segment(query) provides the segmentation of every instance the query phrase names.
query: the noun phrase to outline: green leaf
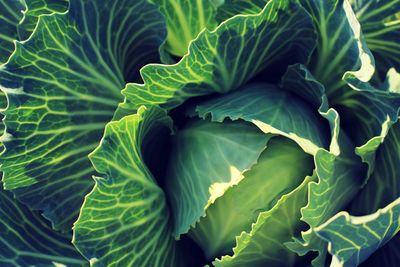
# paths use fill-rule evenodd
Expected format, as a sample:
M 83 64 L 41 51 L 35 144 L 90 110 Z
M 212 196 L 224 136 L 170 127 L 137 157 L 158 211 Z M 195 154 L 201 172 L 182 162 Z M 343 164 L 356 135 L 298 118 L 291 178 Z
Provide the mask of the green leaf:
M 397 111 L 399 104 L 397 96 L 374 89 L 363 93 L 366 85 L 362 83 L 368 81 L 372 76 L 374 70 L 373 58 L 367 46 L 361 31 L 361 27 L 349 3 L 343 0 L 327 1 L 308 0 L 300 2 L 311 15 L 318 35 L 317 47 L 313 55 L 313 59 L 308 66 L 316 79 L 324 85 L 330 104 L 340 113 L 344 128 L 360 148 L 357 152 L 370 167 L 369 172 L 372 172 L 375 152 L 384 137 L 385 129 L 388 129 L 388 116 L 391 124 L 397 120 Z M 237 12 L 243 14 L 257 12 L 261 4 L 245 8 L 240 1 L 232 1 Z M 376 9 L 385 13 L 392 12 L 393 5 L 383 5 L 387 10 Z M 355 123 L 359 131 L 353 131 Z M 377 5 L 374 0 L 370 5 Z M 346 81 L 351 87 L 347 86 Z M 382 3 L 386 1 L 378 1 Z
M 40 15 L 64 12 L 68 6 L 68 0 L 31 0 L 27 1 L 21 0 L 5 0 L 0 2 L 0 65 L 4 64 L 8 59 L 10 55 L 14 52 L 14 41 L 27 39 L 34 29 Z
M 387 135 L 377 150 L 375 156 L 375 162 L 373 171 L 367 183 L 352 204 L 351 210 L 352 214 L 366 214 L 371 213 L 387 205 L 400 196 L 400 146 L 400 122 L 396 122 L 389 130 Z
M 346 212 L 340 212 L 328 221 L 315 230 L 318 235 L 329 243 L 329 251 L 332 255 L 332 265 L 337 266 L 357 266 L 375 251 L 386 243 L 400 231 L 400 198 L 399 198 L 384 208 L 370 215 L 358 217 L 351 216 Z
M 295 190 L 303 181 L 307 174 L 311 174 L 313 169 L 312 156 L 307 154 L 295 143 L 291 140 L 283 137 L 275 137 L 268 141 L 267 147 L 253 167 L 243 174 L 244 178 L 236 185 L 231 187 L 206 210 L 206 215 L 199 220 L 193 229 L 189 231 L 189 236 L 201 246 L 207 258 L 211 259 L 231 253 L 235 243 L 235 238 L 243 232 L 250 232 L 252 224 L 256 222 L 261 213 L 271 212 L 277 202 L 282 196 Z M 264 240 L 265 244 L 271 244 L 271 246 L 265 245 L 254 251 L 259 256 L 253 258 L 255 262 L 263 262 L 266 266 L 276 262 L 272 258 L 274 253 L 283 249 L 294 259 L 296 255 L 285 248 L 283 242 L 290 241 L 292 234 L 284 238 L 274 238 L 270 231 L 265 228 L 263 232 L 260 228 L 259 234 L 251 234 L 257 239 Z M 299 217 L 287 219 L 279 231 L 275 226 L 276 232 L 295 232 L 296 225 L 300 223 Z M 300 214 L 300 208 L 306 204 L 306 189 L 301 202 L 300 200 L 290 208 Z M 280 221 L 281 217 L 276 217 L 272 220 Z M 235 258 L 234 262 L 237 266 L 239 262 Z M 258 245 L 264 242 L 258 240 Z M 251 246 L 255 246 L 253 240 Z M 278 248 L 272 250 L 272 246 Z M 245 264 L 242 266 L 250 266 Z
M 190 2 L 186 0 L 150 0 L 161 7 L 159 8 L 166 18 L 168 31 L 167 40 L 165 46 L 166 51 L 176 56 L 184 56 L 188 51 L 188 46 L 191 41 L 196 38 L 198 34 L 206 28 L 210 30 L 214 29 L 217 25 L 215 18 L 216 8 L 212 0 L 198 0 Z
M 241 15 L 248 14 L 256 14 L 260 12 L 266 4 L 269 1 L 265 0 L 255 0 L 251 1 L 243 0 L 225 0 L 223 4 L 218 7 L 217 12 L 217 19 L 220 23 L 221 22 L 225 20 L 238 14 L 243 14 Z
M 280 266 L 293 266 L 296 258 L 296 255 L 289 251 L 282 242 L 289 241 L 296 232 L 300 219 L 300 208 L 307 203 L 307 186 L 315 177 L 306 177 L 302 183 L 295 189 L 289 193 L 282 196 L 272 209 L 260 213 L 257 220 L 252 226 L 250 232 L 243 232 L 236 239 L 236 247 L 234 247 L 232 256 L 227 255 L 213 262 L 216 267 L 231 266 Z
M 203 103 L 200 103 L 196 109 L 200 117 L 205 118 L 210 115 L 213 121 L 222 122 L 226 117 L 235 120 L 241 119 L 255 124 L 259 129 L 265 133 L 275 134 L 284 136 L 293 140 L 308 154 L 315 155 L 319 148 L 328 148 L 331 140 L 330 135 L 329 124 L 320 116 L 316 110 L 309 107 L 305 101 L 292 95 L 284 90 L 274 85 L 268 84 L 255 84 L 248 85 L 235 92 L 217 97 Z
M 361 31 L 361 27 L 348 1 L 344 0 L 323 1 L 317 0 L 306 0 L 304 1 L 293 1 L 301 4 L 309 13 L 312 18 L 315 29 L 317 33 L 317 46 L 314 52 L 312 60 L 308 66 L 313 74 L 326 88 L 326 92 L 333 105 L 338 102 L 336 98 L 348 89 L 345 82 L 354 83 L 357 78 L 365 82 L 371 78 L 374 72 L 374 60 L 368 48 L 363 35 Z M 218 18 L 225 19 L 236 14 L 254 14 L 259 12 L 268 1 L 266 0 L 249 1 L 239 0 L 228 0 L 218 8 Z M 373 1 L 376 5 L 380 5 L 383 1 Z M 361 2 L 369 3 L 370 2 L 361 0 Z M 353 0 L 353 2 L 358 2 L 358 0 Z M 346 80 L 341 80 L 343 76 Z
M 14 50 L 14 42 L 18 37 L 17 30 L 17 26 L 23 17 L 23 12 L 26 8 L 24 2 L 21 0 L 15 0 L 9 1 L 0 1 L 0 66 L 7 61 L 10 56 Z
M 57 263 L 60 266 L 87 266 L 88 264 L 76 250 L 71 243 L 69 234 L 61 234 L 54 231 L 46 220 L 37 212 L 30 211 L 27 207 L 15 200 L 10 193 L 0 189 L 0 245 L 1 249 L 0 256 L 0 265 L 5 267 L 34 266 L 56 266 Z
M 287 72 L 282 79 L 282 87 L 290 91 L 295 93 L 304 99 L 308 99 L 310 104 L 314 106 L 319 106 L 319 113 L 330 122 L 331 134 L 331 143 L 329 151 L 323 149 L 319 149 L 314 159 L 318 181 L 312 182 L 308 185 L 308 202 L 306 206 L 301 209 L 301 220 L 307 223 L 310 228 L 302 233 L 301 239 L 296 238 L 293 242 L 286 243 L 287 247 L 301 256 L 310 251 L 318 251 L 318 257 L 314 259 L 313 265 L 322 266 L 324 263 L 326 251 L 326 245 L 315 234 L 313 229 L 327 220 L 332 216 L 345 207 L 358 191 L 363 181 L 365 175 L 360 160 L 354 155 L 354 146 L 340 128 L 339 115 L 336 110 L 329 108 L 325 94 L 325 89 L 304 66 L 298 65 L 294 65 L 289 67 Z
M 341 105 L 337 107 L 340 113 L 346 115 L 341 117 L 343 122 L 343 127 L 357 146 L 356 152 L 369 167 L 367 179 L 370 176 L 374 168 L 376 152 L 379 147 L 384 141 L 391 127 L 398 119 L 400 112 L 400 94 L 390 90 L 379 90 L 371 87 L 363 89 L 354 88 L 342 95 Z M 359 131 L 351 131 L 355 126 Z
M 175 225 L 174 233 L 176 237 L 188 232 L 189 228 L 205 213 L 206 208 L 210 205 L 230 187 L 238 183 L 244 178 L 242 173 L 256 163 L 267 142 L 271 135 L 265 135 L 254 126 L 243 122 L 222 123 L 215 123 L 199 121 L 188 125 L 179 131 L 173 138 L 172 149 L 169 162 L 165 188 L 171 202 Z
M 390 67 L 394 67 L 398 70 L 400 70 L 400 42 L 398 41 L 400 38 L 400 0 L 350 0 L 351 4 L 360 23 L 367 43 L 374 55 L 377 68 L 381 75 L 384 76 Z
M 46 2 L 49 0 L 31 0 L 26 3 L 22 0 L 0 1 L 0 67 L 8 60 L 15 48 L 14 41 L 27 39 L 36 25 L 39 15 L 45 14 L 49 14 L 52 12 L 63 12 L 68 5 L 68 0 L 57 0 L 50 3 Z M 5 109 L 7 106 L 7 100 L 3 92 L 0 90 L 0 109 Z M 1 129 L 0 133 L 2 134 L 4 129 L 3 122 L 0 123 Z M 25 22 L 29 16 L 29 24 Z M 23 31 L 23 35 L 19 34 Z M 3 147 L 2 142 L 0 146 Z M 32 9 L 36 6 L 35 10 Z
M 337 100 L 341 95 L 349 90 L 345 82 L 354 83 L 354 80 L 360 80 L 366 82 L 371 78 L 375 70 L 373 58 L 366 44 L 361 31 L 361 27 L 348 1 L 346 0 L 323 1 L 315 0 L 309 0 L 300 2 L 311 15 L 318 35 L 317 47 L 314 53 L 312 62 L 309 67 L 315 78 L 324 85 L 331 105 L 334 106 L 341 101 Z
M 127 116 L 120 120 L 109 123 L 106 127 L 104 136 L 99 147 L 89 156 L 95 168 L 103 176 L 95 178 L 96 184 L 91 193 L 86 196 L 79 218 L 74 227 L 74 244 L 83 255 L 90 260 L 93 266 L 179 266 L 178 257 L 172 233 L 172 226 L 164 193 L 157 183 L 144 162 L 143 155 L 143 145 L 156 142 L 162 133 L 168 134 L 172 126 L 172 121 L 162 109 L 154 107 L 148 109 L 142 106 L 136 114 Z M 163 151 L 163 147 L 157 147 L 157 151 L 151 151 L 155 154 Z
M 378 209 L 390 204 L 393 201 L 400 197 L 400 189 L 399 172 L 398 167 L 400 163 L 400 157 L 399 153 L 400 149 L 400 124 L 398 121 L 394 123 L 397 119 L 398 111 L 393 110 L 393 121 L 389 117 L 382 128 L 382 133 L 378 136 L 373 138 L 365 145 L 357 149 L 357 152 L 363 157 L 366 162 L 372 162 L 370 170 L 370 176 L 364 187 L 353 201 L 350 207 L 350 212 L 355 215 L 362 215 L 372 213 Z M 376 266 L 377 261 L 381 266 L 391 266 L 400 259 L 400 255 L 397 251 L 400 239 L 399 234 L 393 239 L 375 253 L 367 260 L 363 266 Z M 386 90 L 394 93 L 398 93 L 398 86 L 399 74 L 392 68 L 387 75 Z M 395 107 L 399 108 L 400 104 L 398 101 Z M 399 94 L 396 98 L 399 99 Z
M 341 106 L 337 107 L 339 112 L 347 115 L 341 117 L 343 125 L 350 135 L 358 144 L 365 144 L 357 148 L 356 152 L 369 167 L 367 176 L 360 174 L 347 175 L 347 177 L 357 177 L 356 181 L 367 184 L 359 195 L 360 199 L 356 200 L 352 205 L 351 212 L 358 214 L 373 213 L 377 208 L 382 207 L 399 196 L 397 190 L 397 183 L 396 168 L 391 166 L 398 166 L 397 152 L 396 137 L 389 137 L 396 134 L 391 127 L 397 120 L 400 103 L 399 95 L 394 93 L 391 88 L 387 91 L 370 88 L 357 89 L 353 88 L 342 95 Z M 312 226 L 316 227 L 338 211 L 337 207 L 343 206 L 354 194 L 354 190 L 360 187 L 355 183 L 346 186 L 346 171 L 351 169 L 339 160 L 337 164 L 337 170 L 321 166 L 321 170 L 327 169 L 325 176 L 326 182 L 309 186 L 317 188 L 314 199 L 314 206 L 319 209 L 315 210 L 309 206 L 303 209 L 303 220 Z M 319 251 L 320 255 L 324 254 L 321 241 L 317 239 L 312 230 L 303 233 L 303 242 L 288 245 L 300 254 L 304 254 L 310 250 Z M 343 203 L 328 202 L 319 192 L 332 192 L 332 198 L 336 192 L 342 192 L 346 195 L 331 199 L 335 200 Z M 323 257 L 319 256 L 314 262 L 315 265 L 323 264 Z M 395 73 L 390 73 L 392 81 L 388 83 L 394 86 L 396 78 Z M 338 177 L 343 180 L 338 184 L 333 183 L 332 177 Z M 291 81 L 302 81 L 300 77 L 295 76 L 290 78 Z M 331 157 L 320 155 L 328 161 Z M 386 185 L 391 187 L 389 191 L 385 190 Z M 353 147 L 346 145 L 342 145 L 341 147 Z M 355 128 L 360 129 L 357 131 L 351 130 Z M 384 189 L 386 193 L 379 193 Z M 373 171 L 376 163 L 376 172 Z M 372 178 L 367 179 L 372 173 Z M 326 210 L 320 210 L 325 206 Z M 300 86 L 293 86 L 294 89 Z
M 68 10 L 69 0 L 30 0 L 26 1 L 25 0 L 27 9 L 24 13 L 24 17 L 21 22 L 17 25 L 18 29 L 19 40 L 23 40 L 27 39 L 34 30 L 37 24 L 40 15 L 47 15 L 55 13 L 62 13 Z
M 97 145 L 100 139 L 105 125 L 113 116 L 114 110 L 122 98 L 120 91 L 126 82 L 138 79 L 138 71 L 145 63 L 157 61 L 159 45 L 164 41 L 165 32 L 163 19 L 157 8 L 143 0 L 96 1 L 92 0 L 81 1 L 71 0 L 68 13 L 41 17 L 33 35 L 25 42 L 17 42 L 17 48 L 10 60 L 0 71 L 0 83 L 8 98 L 8 107 L 5 113 L 6 134 L 3 138 L 6 149 L 1 156 L 4 187 L 13 191 L 18 199 L 34 209 L 44 210 L 44 216 L 51 220 L 55 229 L 70 229 L 71 224 L 76 218 L 84 196 L 93 185 L 90 176 L 94 171 L 87 156 Z
M 137 109 L 141 104 L 160 104 L 169 108 L 177 106 L 190 97 L 199 96 L 217 92 L 224 93 L 237 89 L 263 70 L 266 77 L 277 78 L 276 73 L 272 72 L 283 62 L 307 62 L 314 47 L 314 32 L 311 21 L 305 10 L 295 3 L 279 0 L 274 0 L 269 2 L 262 12 L 254 16 L 238 16 L 224 22 L 214 31 L 204 31 L 191 44 L 189 48 L 189 54 L 184 56 L 179 63 L 172 65 L 147 65 L 140 72 L 145 84 L 128 84 L 124 91 L 125 101 L 119 108 L 118 117 Z

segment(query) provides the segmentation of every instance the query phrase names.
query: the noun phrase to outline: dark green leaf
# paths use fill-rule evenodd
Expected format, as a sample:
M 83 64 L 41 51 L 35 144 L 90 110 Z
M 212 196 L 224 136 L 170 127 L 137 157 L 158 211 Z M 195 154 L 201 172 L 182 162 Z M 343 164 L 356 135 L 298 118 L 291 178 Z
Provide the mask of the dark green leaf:
M 69 234 L 61 234 L 53 231 L 50 224 L 37 212 L 33 212 L 13 198 L 11 193 L 4 191 L 0 188 L 0 264 L 2 267 L 39 266 L 56 266 L 57 263 L 60 266 L 87 266 L 88 264 L 76 250 L 71 243 Z
M 44 210 L 44 215 L 52 221 L 56 229 L 70 229 L 71 224 L 76 218 L 84 196 L 92 186 L 90 175 L 95 172 L 86 156 L 97 146 L 105 125 L 112 117 L 115 109 L 122 98 L 120 92 L 126 81 L 138 80 L 138 71 L 145 63 L 157 61 L 159 45 L 164 41 L 165 33 L 163 18 L 155 6 L 149 4 L 144 0 L 97 1 L 93 0 L 71 0 L 68 13 L 40 17 L 38 25 L 30 39 L 24 43 L 17 42 L 17 48 L 7 65 L 2 68 L 0 74 L 0 83 L 8 98 L 8 107 L 5 113 L 6 134 L 3 138 L 6 149 L 1 156 L 4 185 L 6 189 L 13 191 L 19 200 L 35 209 Z
M 93 190 L 85 199 L 80 216 L 74 227 L 74 243 L 81 253 L 90 260 L 93 266 L 180 266 L 176 249 L 176 244 L 172 234 L 172 225 L 163 190 L 157 185 L 156 181 L 145 164 L 143 157 L 143 144 L 158 139 L 161 132 L 169 131 L 172 126 L 172 121 L 163 110 L 156 108 L 149 108 L 141 107 L 136 114 L 127 116 L 120 120 L 109 123 L 106 127 L 105 134 L 99 147 L 89 156 L 95 168 L 103 177 L 95 177 L 96 184 Z M 161 147 L 156 149 L 162 151 Z

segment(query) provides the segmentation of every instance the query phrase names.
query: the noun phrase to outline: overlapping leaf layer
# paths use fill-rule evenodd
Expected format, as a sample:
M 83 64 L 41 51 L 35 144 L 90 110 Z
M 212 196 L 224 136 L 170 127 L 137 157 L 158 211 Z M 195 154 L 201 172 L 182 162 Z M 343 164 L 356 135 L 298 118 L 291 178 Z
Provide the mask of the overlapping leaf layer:
M 239 266 L 397 266 L 400 261 L 399 247 L 400 233 L 400 73 L 400 0 L 303 0 L 192 0 L 0 0 L 0 107 L 3 115 L 0 163 L 4 190 L 0 190 L 0 266 Z

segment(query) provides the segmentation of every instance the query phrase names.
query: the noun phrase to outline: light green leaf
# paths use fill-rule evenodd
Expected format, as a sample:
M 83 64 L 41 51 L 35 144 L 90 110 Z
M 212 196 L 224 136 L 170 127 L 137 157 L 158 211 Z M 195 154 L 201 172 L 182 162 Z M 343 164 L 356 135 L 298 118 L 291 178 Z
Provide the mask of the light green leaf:
M 227 255 L 213 262 L 216 267 L 231 266 L 261 266 L 293 266 L 296 258 L 296 255 L 289 251 L 282 242 L 289 241 L 296 232 L 300 219 L 300 208 L 306 204 L 307 200 L 307 186 L 315 177 L 306 177 L 302 183 L 295 189 L 289 193 L 282 196 L 272 209 L 260 213 L 257 220 L 252 226 L 250 232 L 242 232 L 236 239 L 236 247 L 234 247 L 232 256 Z
M 188 46 L 191 41 L 196 38 L 198 34 L 206 28 L 210 30 L 214 29 L 217 25 L 215 18 L 216 8 L 212 0 L 197 0 L 193 1 L 181 0 L 150 0 L 161 7 L 159 8 L 166 18 L 168 33 L 165 48 L 168 52 L 175 56 L 184 56 L 188 51 Z
M 218 7 L 217 12 L 217 19 L 220 23 L 221 22 L 229 18 L 239 14 L 256 14 L 260 12 L 269 0 L 255 0 L 251 1 L 245 0 L 225 0 L 223 4 Z
M 271 135 L 265 135 L 254 126 L 243 122 L 212 123 L 199 121 L 186 126 L 173 137 L 173 141 L 166 179 L 166 191 L 171 202 L 175 225 L 175 236 L 177 237 L 188 232 L 189 228 L 204 215 L 206 208 L 210 205 L 230 187 L 238 183 L 244 178 L 242 173 L 252 167 L 257 161 Z
M 346 212 L 341 212 L 322 225 L 315 229 L 318 235 L 329 243 L 329 252 L 333 255 L 332 262 L 332 266 L 357 266 L 376 250 L 386 243 L 400 231 L 400 198 L 399 198 L 384 208 L 370 215 L 358 217 L 351 216 Z
M 149 108 L 141 107 L 136 114 L 127 116 L 120 120 L 109 123 L 106 127 L 105 133 L 100 146 L 89 156 L 95 168 L 103 177 L 95 177 L 96 184 L 91 193 L 86 196 L 79 218 L 74 227 L 74 244 L 85 257 L 91 260 L 92 266 L 179 266 L 178 257 L 175 250 L 175 241 L 172 235 L 172 226 L 164 193 L 147 167 L 144 161 L 143 154 L 144 144 L 149 144 L 156 141 L 163 133 L 168 134 L 172 125 L 172 121 L 161 108 Z M 158 147 L 152 153 L 159 153 L 163 152 L 163 147 Z
M 88 264 L 76 250 L 71 243 L 69 234 L 61 234 L 54 231 L 46 220 L 37 212 L 33 212 L 13 198 L 11 193 L 4 191 L 0 188 L 0 245 L 1 249 L 0 258 L 0 265 L 5 267 L 34 266 L 55 266 L 56 263 L 68 266 L 87 266 Z
M 14 50 L 14 41 L 27 39 L 34 29 L 40 15 L 55 13 L 60 13 L 66 11 L 68 4 L 68 0 L 31 0 L 27 1 L 23 0 L 2 0 L 0 3 L 0 65 L 6 62 Z
M 283 62 L 307 62 L 314 47 L 314 32 L 311 20 L 303 8 L 296 4 L 281 0 L 274 0 L 269 2 L 262 12 L 254 16 L 238 16 L 224 22 L 212 32 L 206 30 L 199 35 L 197 39 L 192 42 L 189 48 L 189 54 L 183 57 L 180 62 L 174 65 L 148 65 L 141 70 L 141 75 L 144 81 L 144 85 L 134 84 L 128 84 L 124 91 L 125 101 L 119 108 L 119 116 L 128 113 L 132 110 L 136 110 L 141 104 L 160 104 L 169 108 L 177 106 L 190 97 L 199 96 L 217 92 L 224 93 L 237 89 L 263 70 L 264 78 L 276 78 L 277 66 L 281 66 Z
M 208 259 L 213 259 L 220 256 L 231 254 L 232 249 L 235 245 L 235 238 L 243 232 L 250 232 L 252 225 L 263 212 L 270 211 L 282 196 L 295 190 L 303 181 L 305 176 L 312 173 L 313 167 L 312 156 L 307 154 L 295 143 L 289 139 L 282 137 L 275 137 L 268 141 L 267 147 L 253 167 L 243 174 L 244 178 L 236 185 L 230 188 L 206 210 L 206 215 L 199 220 L 194 228 L 190 230 L 189 234 L 202 248 Z M 259 257 L 254 257 L 254 262 L 263 262 L 267 265 L 274 263 L 273 250 L 268 244 L 275 246 L 279 250 L 285 250 L 294 260 L 295 255 L 284 247 L 283 243 L 290 240 L 291 236 L 285 239 L 273 238 L 268 231 L 263 231 L 253 237 L 257 239 L 263 239 L 266 245 L 252 253 L 258 253 Z M 295 232 L 299 219 L 292 218 L 284 225 L 289 228 L 283 230 L 286 232 Z M 305 191 L 303 201 L 291 207 L 300 214 L 300 208 L 305 205 L 306 197 Z M 275 217 L 277 221 L 283 218 Z M 235 259 L 235 264 L 241 262 Z
M 76 218 L 84 196 L 93 185 L 89 177 L 94 171 L 86 155 L 98 145 L 105 125 L 113 116 L 114 110 L 122 98 L 120 92 L 126 81 L 134 81 L 138 79 L 138 71 L 145 63 L 157 61 L 159 45 L 164 41 L 165 32 L 163 19 L 156 6 L 149 4 L 144 0 L 97 1 L 93 0 L 70 0 L 70 10 L 64 14 L 54 14 L 50 16 L 41 16 L 34 33 L 27 42 L 17 42 L 17 48 L 10 60 L 0 71 L 0 85 L 5 92 L 9 101 L 5 116 L 6 133 L 3 139 L 6 149 L 1 156 L 4 186 L 7 190 L 12 190 L 20 201 L 35 209 L 44 210 L 44 216 L 51 220 L 55 229 L 70 229 L 71 224 Z
M 400 70 L 400 41 L 400 0 L 350 0 L 351 4 L 360 23 L 368 46 L 373 52 L 375 59 L 377 68 L 383 78 L 389 68 L 394 67 L 398 70 Z

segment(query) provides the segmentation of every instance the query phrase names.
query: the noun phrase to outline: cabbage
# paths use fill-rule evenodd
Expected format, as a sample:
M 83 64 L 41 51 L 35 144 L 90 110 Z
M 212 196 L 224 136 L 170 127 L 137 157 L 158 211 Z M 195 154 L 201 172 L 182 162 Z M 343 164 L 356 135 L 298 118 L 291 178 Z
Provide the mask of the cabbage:
M 1 138 L 3 150 L 0 156 L 3 188 L 0 192 L 0 266 L 11 266 L 233 266 L 397 266 L 400 261 L 399 247 L 400 235 L 400 128 L 398 119 L 400 108 L 400 55 L 399 0 L 303 0 L 199 0 L 191 2 L 184 0 L 54 0 L 0 1 L 0 84 L 4 132 Z

